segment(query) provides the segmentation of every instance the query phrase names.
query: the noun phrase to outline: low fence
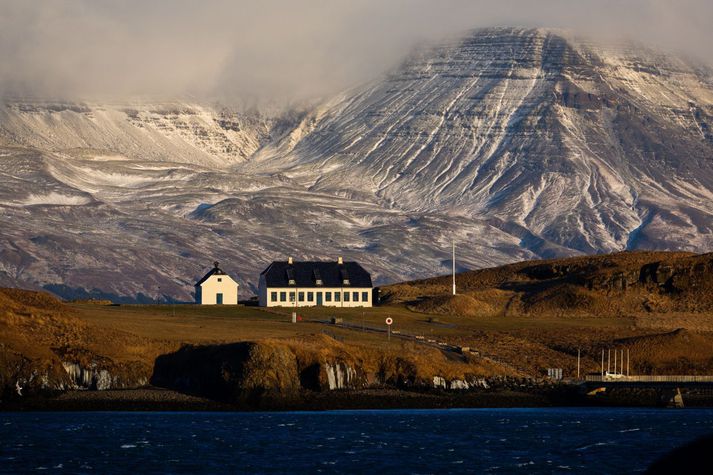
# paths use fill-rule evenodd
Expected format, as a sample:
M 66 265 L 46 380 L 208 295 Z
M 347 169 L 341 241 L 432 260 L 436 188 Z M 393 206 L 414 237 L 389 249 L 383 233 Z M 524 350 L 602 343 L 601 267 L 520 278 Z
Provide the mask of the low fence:
M 698 382 L 703 383 L 713 383 L 713 376 L 705 375 L 706 376 L 690 375 L 650 375 L 624 376 L 616 377 L 596 375 L 585 375 L 585 381 L 590 382 L 604 382 L 608 383 L 625 382 L 661 382 L 684 383 L 694 383 Z

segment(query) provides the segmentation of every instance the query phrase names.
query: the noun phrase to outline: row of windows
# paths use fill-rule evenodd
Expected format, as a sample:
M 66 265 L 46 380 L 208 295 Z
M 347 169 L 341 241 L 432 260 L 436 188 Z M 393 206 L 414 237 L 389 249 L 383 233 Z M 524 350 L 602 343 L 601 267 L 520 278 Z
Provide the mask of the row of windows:
M 299 302 L 310 302 L 320 304 L 326 302 L 341 302 L 342 298 L 344 302 L 359 302 L 361 296 L 361 302 L 369 302 L 369 292 L 365 291 L 360 293 L 356 291 L 351 292 L 347 291 L 343 292 L 305 292 L 301 291 L 297 293 L 297 298 Z M 286 302 L 295 303 L 295 291 L 287 292 L 284 291 L 280 292 L 273 291 L 270 296 L 271 302 L 278 302 L 278 297 L 280 302 Z
M 288 279 L 288 285 L 291 286 L 295 286 L 296 284 L 296 280 L 294 279 Z M 315 279 L 315 285 L 320 286 L 324 285 L 322 279 Z M 343 279 L 342 281 L 343 285 L 350 285 L 350 280 L 348 279 Z

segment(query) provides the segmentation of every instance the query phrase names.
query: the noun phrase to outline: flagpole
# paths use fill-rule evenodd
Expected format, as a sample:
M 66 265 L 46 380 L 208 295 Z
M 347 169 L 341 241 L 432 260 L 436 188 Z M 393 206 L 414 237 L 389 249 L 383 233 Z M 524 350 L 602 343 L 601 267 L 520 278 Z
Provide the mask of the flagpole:
M 455 241 L 453 241 L 452 244 L 452 278 L 453 282 L 452 287 L 452 294 L 456 296 L 456 282 L 455 253 Z

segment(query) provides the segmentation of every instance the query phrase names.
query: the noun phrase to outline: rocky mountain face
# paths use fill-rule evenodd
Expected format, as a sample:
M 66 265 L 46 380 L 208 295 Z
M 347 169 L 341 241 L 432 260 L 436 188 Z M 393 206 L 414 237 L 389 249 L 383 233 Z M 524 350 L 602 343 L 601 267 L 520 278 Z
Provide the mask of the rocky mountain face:
M 713 99 L 711 75 L 675 59 L 630 46 L 607 50 L 551 32 L 536 30 L 487 30 L 418 55 L 385 80 L 344 98 L 321 117 L 314 131 L 289 152 L 295 163 L 289 172 L 318 177 L 311 189 L 338 193 L 348 182 L 364 196 L 390 207 L 442 212 L 488 223 L 512 235 L 522 234 L 522 247 L 542 256 L 551 245 L 553 253 L 609 251 L 640 247 L 701 249 L 711 246 L 711 190 L 713 186 L 713 135 L 710 130 Z
M 0 285 L 43 287 L 64 296 L 103 296 L 118 300 L 189 299 L 193 282 L 215 259 L 241 282 L 245 297 L 255 288 L 259 272 L 275 258 L 329 259 L 340 255 L 363 262 L 379 283 L 445 273 L 450 267 L 450 241 L 457 241 L 459 268 L 474 268 L 540 257 L 553 257 L 631 249 L 670 249 L 704 252 L 713 248 L 713 73 L 708 69 L 636 45 L 601 46 L 554 31 L 515 29 L 481 30 L 414 54 L 387 77 L 302 110 L 270 114 L 196 103 L 73 104 L 7 100 L 0 112 Z

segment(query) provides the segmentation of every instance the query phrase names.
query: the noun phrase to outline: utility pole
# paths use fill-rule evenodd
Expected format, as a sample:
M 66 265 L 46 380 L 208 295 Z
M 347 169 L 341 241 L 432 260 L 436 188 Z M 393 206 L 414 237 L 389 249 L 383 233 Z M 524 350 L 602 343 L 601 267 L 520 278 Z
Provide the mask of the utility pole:
M 452 293 L 455 297 L 456 293 L 456 276 L 455 255 L 455 242 L 453 239 L 452 244 L 452 277 L 453 281 L 452 286 Z
M 577 378 L 579 381 L 580 377 L 580 363 L 581 355 L 581 351 L 578 347 L 577 367 Z
M 601 354 L 601 373 L 602 379 L 604 376 L 604 349 L 602 349 Z
M 624 351 L 622 348 L 621 352 L 620 363 L 620 374 L 624 375 L 624 367 L 623 369 L 624 361 Z

